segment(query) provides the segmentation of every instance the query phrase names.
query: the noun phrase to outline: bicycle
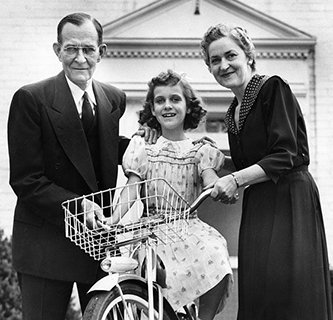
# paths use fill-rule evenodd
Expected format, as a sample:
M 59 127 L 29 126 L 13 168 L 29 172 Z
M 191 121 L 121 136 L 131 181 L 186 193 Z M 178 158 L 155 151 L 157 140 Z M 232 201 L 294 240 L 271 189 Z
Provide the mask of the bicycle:
M 100 266 L 108 275 L 95 283 L 88 292 L 92 296 L 84 313 L 83 320 L 134 319 L 152 319 L 179 320 L 177 314 L 163 295 L 163 289 L 165 281 L 165 271 L 162 264 L 159 260 L 155 250 L 158 245 L 172 242 L 181 241 L 187 232 L 188 220 L 192 212 L 196 210 L 205 198 L 210 194 L 210 190 L 204 191 L 192 205 L 186 202 L 165 179 L 152 179 L 87 195 L 66 201 L 62 204 L 65 214 L 65 231 L 68 238 L 96 260 L 101 261 Z M 114 225 L 102 226 L 92 229 L 87 226 L 85 218 L 86 212 L 82 211 L 81 204 L 83 199 L 88 199 L 99 204 L 105 216 L 110 216 L 119 205 L 124 206 L 129 210 L 126 215 L 119 224 Z M 122 192 L 131 190 L 136 192 L 136 199 L 119 202 L 119 196 Z M 196 319 L 195 312 L 184 305 L 183 319 Z M 137 256 L 144 248 L 145 254 L 144 263 L 140 265 Z M 139 275 L 134 271 L 141 266 L 142 271 Z

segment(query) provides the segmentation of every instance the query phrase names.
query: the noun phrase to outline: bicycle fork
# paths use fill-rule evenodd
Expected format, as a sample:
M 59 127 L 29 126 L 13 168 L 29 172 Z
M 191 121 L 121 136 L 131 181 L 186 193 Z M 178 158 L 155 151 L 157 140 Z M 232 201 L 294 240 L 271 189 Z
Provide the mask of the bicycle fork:
M 154 283 L 156 283 L 156 277 L 157 269 L 156 271 L 157 261 L 157 256 L 156 252 L 152 249 L 152 247 L 148 245 L 145 249 L 146 251 L 147 262 L 146 267 L 148 294 L 148 304 L 149 316 L 149 320 L 153 320 L 154 318 L 154 292 L 153 287 L 154 289 Z M 163 320 L 163 296 L 161 287 L 158 285 L 156 285 L 158 298 L 158 310 L 159 320 Z
M 156 283 L 156 262 L 157 257 L 156 252 L 148 244 L 145 248 L 146 264 L 145 269 L 146 267 L 146 277 L 148 292 L 148 309 L 149 315 L 148 313 L 149 320 L 154 320 L 154 310 L 155 312 L 154 303 L 154 288 L 156 288 L 157 299 L 158 303 L 158 316 L 159 314 L 158 320 L 163 320 L 163 295 L 161 287 L 159 285 L 155 285 Z M 123 302 L 124 308 L 129 319 L 134 320 L 134 317 L 131 311 L 126 302 L 126 299 L 123 294 L 119 281 L 116 285 Z

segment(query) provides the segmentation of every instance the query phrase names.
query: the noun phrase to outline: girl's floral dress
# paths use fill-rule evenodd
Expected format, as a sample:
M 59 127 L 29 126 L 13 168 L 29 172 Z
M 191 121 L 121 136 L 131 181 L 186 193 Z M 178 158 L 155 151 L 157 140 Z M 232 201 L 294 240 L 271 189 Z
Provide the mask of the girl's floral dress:
M 218 231 L 199 219 L 195 213 L 190 219 L 188 234 L 183 242 L 169 243 L 158 247 L 158 254 L 162 259 L 166 269 L 166 280 L 167 288 L 165 294 L 169 302 L 175 310 L 196 299 L 219 283 L 224 277 L 228 277 L 229 284 L 224 295 L 221 299 L 221 310 L 229 293 L 232 282 L 232 271 L 230 266 L 226 240 Z M 123 168 L 126 176 L 133 172 L 143 180 L 158 178 L 165 178 L 180 195 L 190 203 L 194 201 L 202 191 L 201 174 L 206 168 L 211 168 L 217 171 L 224 164 L 224 156 L 222 152 L 208 144 L 193 144 L 192 140 L 172 141 L 160 137 L 155 145 L 145 144 L 144 139 L 136 135 L 131 140 L 123 159 Z

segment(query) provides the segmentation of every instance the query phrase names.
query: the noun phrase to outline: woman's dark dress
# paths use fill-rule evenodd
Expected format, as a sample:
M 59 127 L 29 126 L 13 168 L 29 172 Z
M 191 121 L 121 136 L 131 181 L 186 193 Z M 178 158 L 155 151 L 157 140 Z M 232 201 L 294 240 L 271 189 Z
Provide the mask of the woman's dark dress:
M 308 145 L 304 120 L 299 106 L 287 83 L 278 76 L 271 77 L 264 83 L 263 76 L 255 75 L 247 86 L 240 114 L 239 131 L 235 128 L 233 118 L 236 100 L 232 103 L 227 114 L 226 120 L 229 131 L 229 139 L 231 155 L 237 170 L 256 164 L 262 167 L 271 180 L 248 187 L 244 190 L 243 208 L 239 240 L 239 305 L 238 320 L 325 320 L 332 319 L 329 270 L 326 242 L 318 190 L 314 181 L 307 169 L 309 162 Z

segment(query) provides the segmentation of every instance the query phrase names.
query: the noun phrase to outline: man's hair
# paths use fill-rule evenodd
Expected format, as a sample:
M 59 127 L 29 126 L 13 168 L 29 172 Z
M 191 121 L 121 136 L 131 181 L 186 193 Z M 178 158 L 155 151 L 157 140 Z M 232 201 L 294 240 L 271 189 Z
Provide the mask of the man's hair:
M 65 24 L 70 23 L 77 26 L 81 26 L 83 24 L 87 21 L 91 21 L 94 25 L 96 29 L 98 36 L 98 45 L 102 44 L 103 40 L 103 29 L 101 25 L 96 19 L 85 13 L 73 13 L 64 17 L 59 23 L 57 29 L 57 40 L 59 44 L 62 44 L 62 31 L 64 27 Z

